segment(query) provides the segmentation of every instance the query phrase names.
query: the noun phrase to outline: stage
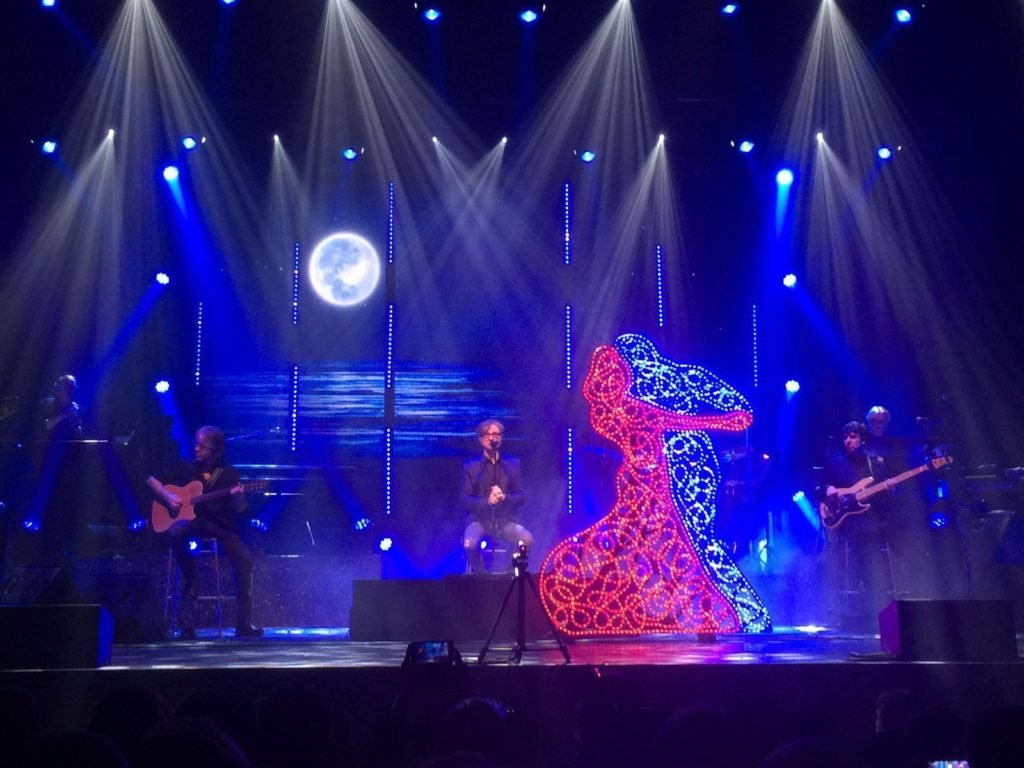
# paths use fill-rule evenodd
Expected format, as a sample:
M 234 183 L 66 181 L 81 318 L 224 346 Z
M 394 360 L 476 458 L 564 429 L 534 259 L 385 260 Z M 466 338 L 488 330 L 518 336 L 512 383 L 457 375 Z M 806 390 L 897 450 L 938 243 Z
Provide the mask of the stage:
M 114 646 L 110 664 L 98 669 L 9 671 L 0 673 L 0 688 L 28 691 L 42 730 L 85 728 L 100 701 L 119 689 L 142 689 L 159 696 L 181 711 L 194 709 L 196 701 L 213 695 L 252 706 L 281 690 L 311 690 L 348 719 L 357 753 L 377 738 L 380 726 L 398 706 L 424 720 L 421 725 L 437 724 L 444 710 L 470 693 L 494 699 L 533 723 L 538 765 L 575 754 L 581 705 L 603 684 L 612 685 L 624 706 L 634 705 L 655 719 L 675 710 L 695 708 L 756 714 L 763 726 L 782 733 L 795 722 L 834 721 L 844 742 L 858 744 L 873 733 L 876 699 L 883 690 L 911 689 L 969 722 L 990 707 L 1024 703 L 1024 666 L 1017 662 L 897 661 L 881 653 L 879 636 L 780 628 L 769 635 L 699 638 L 688 635 L 570 641 L 571 663 L 567 665 L 551 640 L 528 641 L 521 665 L 507 664 L 509 644 L 494 643 L 483 665 L 476 661 L 484 641 L 456 643 L 462 663 L 405 665 L 406 642 L 352 642 L 346 629 L 276 628 L 260 639 L 242 641 L 204 629 L 197 640 Z

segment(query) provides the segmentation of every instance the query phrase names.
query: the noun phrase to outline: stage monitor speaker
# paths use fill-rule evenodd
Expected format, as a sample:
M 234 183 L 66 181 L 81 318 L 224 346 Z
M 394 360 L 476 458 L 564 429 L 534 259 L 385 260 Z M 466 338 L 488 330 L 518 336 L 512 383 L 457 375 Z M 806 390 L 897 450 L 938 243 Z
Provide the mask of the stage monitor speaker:
M 995 661 L 1016 661 L 1017 653 L 1012 602 L 998 600 L 898 600 L 890 603 L 879 615 L 879 623 L 882 651 L 904 660 Z
M 27 605 L 0 607 L 0 669 L 52 669 L 95 668 L 110 663 L 113 634 L 113 620 L 109 612 L 100 605 Z
M 68 604 L 78 602 L 79 595 L 67 570 L 60 567 L 38 566 L 19 566 L 4 580 L 0 593 L 0 605 L 39 605 Z

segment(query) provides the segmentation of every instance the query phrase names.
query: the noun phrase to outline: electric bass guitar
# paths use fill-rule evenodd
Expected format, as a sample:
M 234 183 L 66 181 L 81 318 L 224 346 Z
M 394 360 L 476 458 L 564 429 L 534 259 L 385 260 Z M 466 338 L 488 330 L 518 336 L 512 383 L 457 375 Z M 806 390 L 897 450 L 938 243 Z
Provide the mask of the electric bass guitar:
M 819 510 L 823 525 L 830 530 L 836 528 L 848 517 L 866 512 L 871 506 L 864 501 L 876 494 L 891 488 L 926 471 L 933 470 L 952 463 L 954 459 L 948 455 L 932 459 L 920 466 L 873 485 L 874 481 L 873 477 L 865 477 L 850 487 L 837 489 L 835 493 L 827 496 L 820 504 Z
M 150 522 L 154 531 L 159 533 L 166 531 L 176 524 L 196 519 L 195 507 L 204 502 L 229 495 L 235 487 L 222 489 L 203 493 L 203 485 L 199 480 L 195 480 L 182 487 L 171 485 L 165 485 L 166 490 L 182 499 L 182 505 L 178 511 L 174 512 L 160 500 L 153 500 Z M 267 487 L 267 480 L 240 482 L 243 492 L 257 492 L 263 490 Z

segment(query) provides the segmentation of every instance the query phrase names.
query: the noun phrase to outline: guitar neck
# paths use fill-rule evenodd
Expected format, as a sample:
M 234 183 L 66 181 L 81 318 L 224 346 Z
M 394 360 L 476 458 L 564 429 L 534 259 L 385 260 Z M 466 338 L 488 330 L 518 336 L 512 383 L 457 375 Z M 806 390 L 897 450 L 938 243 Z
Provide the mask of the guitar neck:
M 222 489 L 205 493 L 192 497 L 191 502 L 193 505 L 229 495 L 232 491 L 231 487 L 226 489 Z
M 929 462 L 915 468 L 905 471 L 894 477 L 866 488 L 857 494 L 857 499 L 860 500 L 866 499 L 878 493 L 888 489 L 909 479 L 931 469 L 933 465 Z

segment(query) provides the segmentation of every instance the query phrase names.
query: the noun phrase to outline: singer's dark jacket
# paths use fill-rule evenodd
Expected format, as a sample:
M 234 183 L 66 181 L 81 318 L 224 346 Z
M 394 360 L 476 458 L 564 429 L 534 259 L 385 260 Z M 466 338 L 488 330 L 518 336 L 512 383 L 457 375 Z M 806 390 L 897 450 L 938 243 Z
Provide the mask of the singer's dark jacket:
M 501 455 L 496 463 L 491 462 L 481 455 L 463 462 L 460 487 L 460 500 L 469 517 L 487 527 L 500 527 L 509 522 L 517 522 L 516 512 L 524 503 L 525 497 L 522 487 L 522 475 L 520 461 L 513 457 Z M 495 505 L 489 505 L 487 501 L 492 485 L 498 485 L 505 494 L 505 499 Z

